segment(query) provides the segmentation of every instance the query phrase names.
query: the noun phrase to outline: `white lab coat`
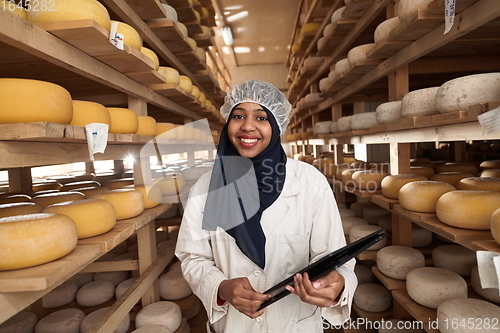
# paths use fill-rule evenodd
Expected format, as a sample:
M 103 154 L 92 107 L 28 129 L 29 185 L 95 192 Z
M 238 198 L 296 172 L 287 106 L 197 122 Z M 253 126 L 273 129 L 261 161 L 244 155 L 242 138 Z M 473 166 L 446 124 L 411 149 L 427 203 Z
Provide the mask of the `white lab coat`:
M 286 178 L 282 193 L 276 201 L 262 213 L 261 224 L 266 237 L 266 265 L 264 270 L 247 258 L 238 248 L 233 238 L 221 229 L 211 232 L 202 229 L 202 216 L 210 180 L 211 173 L 203 175 L 193 187 L 185 209 L 178 237 L 176 255 L 181 261 L 183 274 L 194 292 L 202 301 L 207 311 L 209 322 L 216 333 L 281 332 L 323 332 L 323 327 L 331 327 L 322 322 L 322 316 L 335 325 L 340 325 L 349 319 L 353 295 L 358 282 L 353 270 L 355 263 L 354 259 L 337 269 L 345 278 L 345 288 L 340 300 L 336 305 L 320 309 L 315 306 L 302 302 L 298 296 L 291 294 L 268 307 L 266 312 L 260 318 L 252 319 L 242 314 L 226 302 L 224 306 L 218 306 L 216 301 L 219 284 L 224 280 L 246 276 L 255 290 L 262 292 L 327 254 L 345 245 L 345 240 L 337 207 L 331 188 L 324 176 L 312 166 L 289 158 L 286 165 Z

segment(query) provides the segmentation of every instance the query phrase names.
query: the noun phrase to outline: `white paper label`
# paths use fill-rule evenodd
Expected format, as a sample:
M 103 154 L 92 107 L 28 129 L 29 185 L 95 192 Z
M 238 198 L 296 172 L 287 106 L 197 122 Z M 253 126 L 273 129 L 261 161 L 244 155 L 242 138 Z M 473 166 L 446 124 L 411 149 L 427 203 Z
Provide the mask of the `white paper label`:
M 498 132 L 500 131 L 500 107 L 499 107 L 482 114 L 477 117 L 479 122 L 483 129 L 483 136 L 487 136 L 493 133 Z
M 119 22 L 113 22 L 111 25 L 109 40 L 111 44 L 115 45 L 118 49 L 124 50 L 124 35 L 117 32 L 117 30 Z
M 456 0 L 445 0 L 445 29 L 444 34 L 447 34 L 451 29 L 454 23 L 455 13 L 455 8 Z
M 500 281 L 500 261 L 500 256 L 497 256 L 493 258 L 495 268 L 497 277 L 497 280 Z M 500 295 L 500 288 L 499 290 L 499 297 Z M 500 282 L 499 281 L 499 286 L 500 284 Z
M 480 282 L 483 289 L 488 288 L 492 288 L 499 289 L 499 279 L 500 267 L 495 268 L 495 262 L 498 262 L 500 265 L 500 253 L 485 251 L 478 251 L 476 252 Z
M 94 153 L 104 153 L 105 149 L 107 145 L 108 133 L 109 128 L 108 124 L 100 123 L 90 123 L 85 126 L 90 158 L 94 162 Z

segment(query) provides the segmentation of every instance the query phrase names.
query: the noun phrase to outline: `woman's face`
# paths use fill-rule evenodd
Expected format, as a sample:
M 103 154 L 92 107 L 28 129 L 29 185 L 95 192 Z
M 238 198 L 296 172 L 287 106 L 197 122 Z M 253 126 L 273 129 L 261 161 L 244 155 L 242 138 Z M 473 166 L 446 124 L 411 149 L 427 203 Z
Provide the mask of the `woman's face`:
M 256 156 L 268 146 L 271 140 L 272 132 L 272 128 L 265 110 L 258 104 L 250 102 L 244 102 L 235 107 L 232 112 L 228 124 L 228 135 L 231 142 L 241 156 L 249 158 L 252 158 Z

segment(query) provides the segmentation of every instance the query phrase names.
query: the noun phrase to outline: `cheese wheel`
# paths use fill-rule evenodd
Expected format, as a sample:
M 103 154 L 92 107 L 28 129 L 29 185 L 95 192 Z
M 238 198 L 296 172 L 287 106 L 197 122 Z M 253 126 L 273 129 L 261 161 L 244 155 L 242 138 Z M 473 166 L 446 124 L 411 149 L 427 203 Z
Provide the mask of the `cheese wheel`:
M 310 22 L 312 23 L 307 23 L 302 26 L 300 30 L 301 35 L 302 34 L 310 32 L 314 32 L 320 29 L 321 24 L 316 22 Z
M 192 294 L 192 290 L 187 282 L 184 278 L 180 270 L 175 270 L 173 271 L 169 271 L 161 276 L 158 281 L 159 283 L 159 287 L 160 297 L 165 300 L 177 300 L 182 299 Z
M 339 60 L 335 65 L 335 72 L 339 75 L 341 75 L 348 72 L 350 70 L 351 66 L 347 58 L 346 58 Z
M 500 178 L 500 169 L 486 169 L 482 171 L 481 170 L 480 177 L 493 177 Z M 469 176 L 472 177 L 472 176 L 473 175 Z
M 69 190 L 69 192 L 77 192 L 81 193 L 87 198 L 89 198 L 91 195 L 108 191 L 110 189 L 108 189 L 104 187 L 89 187 L 85 188 L 80 188 L 72 190 Z
M 72 100 L 73 110 L 73 115 L 71 120 L 70 125 L 83 127 L 88 124 L 93 123 L 103 123 L 111 125 L 111 118 L 108 110 L 101 104 L 93 102 L 86 101 Z
M 172 331 L 166 327 L 161 325 L 146 325 L 131 332 L 134 333 L 173 333 L 173 331 Z
M 305 103 L 308 104 L 315 104 L 323 102 L 326 98 L 321 95 L 321 93 L 309 93 L 311 94 L 307 94 L 304 98 Z
M 356 306 L 365 311 L 372 312 L 381 312 L 385 311 L 391 307 L 392 301 L 392 297 L 390 292 L 384 286 L 377 284 L 369 283 L 358 285 L 353 296 L 353 301 Z
M 467 298 L 467 283 L 461 276 L 454 272 L 445 269 L 434 267 L 421 267 L 413 270 L 408 273 L 406 279 L 406 285 L 408 294 L 413 300 L 419 304 L 430 308 L 437 309 L 442 302 L 449 299 L 458 298 Z
M 399 26 L 401 22 L 399 17 L 394 17 L 388 19 L 384 21 L 378 25 L 374 32 L 374 42 L 377 43 L 382 40 L 387 38 L 389 34 L 395 27 Z
M 73 114 L 73 106 L 71 96 L 69 92 L 61 86 L 51 83 L 42 81 L 25 79 L 14 79 L 0 78 L 0 108 L 2 111 L 0 114 L 0 123 L 18 123 L 41 122 L 49 122 L 63 124 L 70 124 Z
M 366 57 L 367 52 L 375 46 L 375 43 L 371 43 L 367 44 L 363 44 L 355 47 L 351 49 L 348 53 L 347 58 L 350 65 L 350 66 L 354 66 L 357 62 L 366 60 L 367 56 Z
M 93 281 L 81 287 L 78 291 L 76 297 L 76 301 L 79 305 L 88 307 L 95 306 L 102 304 L 112 299 L 114 295 L 115 286 L 112 282 L 103 280 L 99 280 L 97 281 Z
M 85 333 L 91 329 L 93 325 L 103 317 L 110 307 L 105 307 L 94 311 L 90 313 L 81 321 L 80 326 L 80 333 Z M 112 333 L 126 333 L 130 326 L 130 314 L 128 313 L 113 331 Z
M 138 118 L 137 114 L 133 111 L 127 108 L 117 108 L 111 107 L 107 108 L 110 114 L 111 120 L 111 125 L 109 129 L 109 133 L 120 134 L 133 134 L 137 132 L 138 128 Z
M 110 190 L 106 192 L 98 193 L 90 196 L 90 199 L 102 199 L 110 202 L 113 206 L 115 210 L 116 214 L 116 220 L 122 220 L 131 218 L 139 215 L 143 212 L 144 208 L 144 198 L 141 192 L 133 189 L 117 189 L 113 190 Z
M 115 293 L 115 298 L 118 300 L 134 283 L 137 279 L 137 277 L 133 277 L 123 281 L 119 284 L 116 286 Z
M 192 89 L 192 82 L 190 78 L 184 75 L 180 75 L 180 80 L 179 87 L 186 91 L 186 92 L 191 93 Z
M 155 52 L 148 48 L 142 47 L 141 46 L 140 50 L 143 54 L 153 61 L 155 70 L 158 70 L 160 65 L 159 63 L 159 59 Z
M 381 228 L 375 225 L 356 225 L 351 228 L 349 232 L 349 242 L 351 243 L 372 233 L 381 230 Z M 385 238 L 368 248 L 367 250 L 371 251 L 372 250 L 378 250 L 384 247 L 387 243 L 387 238 Z
M 71 278 L 66 281 L 69 282 L 69 281 L 77 283 L 77 284 L 79 288 L 88 283 L 93 281 L 93 273 L 78 273 L 74 275 Z
M 171 21 L 176 22 L 178 21 L 178 15 L 175 9 L 171 6 L 167 4 L 163 3 L 161 3 L 162 6 L 165 11 L 166 19 Z
M 155 136 L 157 130 L 156 121 L 153 117 L 147 116 L 138 116 L 138 128 L 135 134 L 142 135 Z
M 341 176 L 342 174 L 341 178 L 342 182 L 347 185 L 353 186 L 354 184 L 352 180 L 352 175 L 357 171 L 361 171 L 365 169 L 359 168 L 348 168 L 343 170 L 342 169 Z
M 371 269 L 367 267 L 360 264 L 356 264 L 354 270 L 354 272 L 358 281 L 358 285 L 364 284 L 367 283 L 372 283 L 374 275 Z
M 404 185 L 411 182 L 418 181 L 424 181 L 428 179 L 425 176 L 413 174 L 401 174 L 397 175 L 388 175 L 381 180 L 381 186 L 382 194 L 387 197 L 393 199 L 398 199 L 400 189 Z
M 485 73 L 483 74 L 478 74 L 461 77 L 451 80 L 443 84 L 439 89 L 437 93 L 437 106 L 440 112 L 442 113 L 465 110 L 472 105 L 478 104 L 500 99 L 500 73 Z
M 175 22 L 175 25 L 181 34 L 184 38 L 189 38 L 188 33 L 187 27 L 181 22 L 177 21 L 179 22 Z
M 345 116 L 340 118 L 339 118 L 337 122 L 338 124 L 338 128 L 339 132 L 351 131 L 351 120 L 352 116 Z
M 206 63 L 206 54 L 205 50 L 199 47 L 196 47 L 194 51 L 195 54 L 202 63 Z
M 453 244 L 451 245 L 444 245 L 436 247 L 432 251 L 432 258 L 434 266 L 452 271 L 462 276 L 466 277 L 471 276 L 472 268 L 477 265 L 476 254 L 475 252 L 460 245 Z
M 413 248 L 404 246 L 392 245 L 394 246 L 387 246 L 377 251 L 376 260 L 378 269 L 385 275 L 391 278 L 399 280 L 405 280 L 408 273 L 417 268 L 425 267 L 425 257 L 421 252 Z
M 167 196 L 179 194 L 186 184 L 186 180 L 182 174 L 166 174 L 159 180 L 154 183 L 160 188 L 163 196 Z
M 471 285 L 474 291 L 479 295 L 489 301 L 500 304 L 500 293 L 498 288 L 482 288 L 477 264 L 472 269 L 470 274 L 471 278 Z
M 212 170 L 214 168 L 211 166 L 205 166 L 201 165 L 199 166 L 191 167 L 182 169 L 181 172 L 184 177 L 186 181 L 195 181 L 199 179 L 202 175 Z
M 315 57 L 311 56 L 307 58 L 306 58 L 303 63 L 303 66 L 309 69 L 315 68 L 319 68 L 324 61 L 324 58 L 322 57 Z
M 0 218 L 20 215 L 41 213 L 44 208 L 39 205 L 32 202 L 21 202 L 19 203 L 14 203 L 0 204 Z
M 412 246 L 416 248 L 424 247 L 429 246 L 432 242 L 433 239 L 432 232 L 415 224 L 412 224 Z
M 469 178 L 464 178 L 459 181 L 455 187 L 459 190 L 477 190 L 500 191 L 500 178 L 490 177 L 467 177 Z
M 389 102 L 383 103 L 378 106 L 375 111 L 376 119 L 379 124 L 385 124 L 392 121 L 400 119 L 402 116 L 401 110 L 401 106 L 402 102 L 400 101 Z
M 74 301 L 76 297 L 76 294 L 79 288 L 78 283 L 71 281 L 67 281 L 62 284 L 48 293 L 42 297 L 42 304 L 44 308 L 54 308 L 62 306 L 70 303 Z
M 387 175 L 387 173 L 370 169 L 371 170 L 361 170 L 357 171 L 352 174 L 352 179 L 356 187 L 363 190 L 367 190 L 374 191 L 381 188 L 381 182 Z
M 54 193 L 50 193 L 38 195 L 33 197 L 32 201 L 37 204 L 45 208 L 51 205 L 64 202 L 78 200 L 82 200 L 86 198 L 82 193 L 76 192 L 56 192 Z
M 150 304 L 142 308 L 137 314 L 135 322 L 137 328 L 140 328 L 144 326 L 149 325 L 156 324 L 164 326 L 174 332 L 180 327 L 182 320 L 182 316 L 180 307 L 176 303 L 168 301 L 162 301 Z
M 116 179 L 110 180 L 104 183 L 103 186 L 111 190 L 115 189 L 119 189 L 125 187 L 125 186 L 134 185 L 134 179 L 132 178 L 119 178 L 121 179 Z
M 493 213 L 490 220 L 490 226 L 492 235 L 496 242 L 500 244 L 500 209 L 496 209 Z
M 327 37 L 331 36 L 334 32 L 337 25 L 336 23 L 328 23 L 323 30 L 323 34 L 322 35 L 323 37 Z
M 401 107 L 401 113 L 402 117 L 406 118 L 420 116 L 426 116 L 438 113 L 436 102 L 436 93 L 439 87 L 432 87 L 430 88 L 426 88 L 413 91 L 408 93 L 403 97 Z
M 0 333 L 33 333 L 38 320 L 36 314 L 32 312 L 28 311 L 21 311 L 16 314 L 1 324 L 0 325 Z
M 137 31 L 131 26 L 123 22 L 122 22 L 111 20 L 112 25 L 113 24 L 117 24 L 116 32 L 123 35 L 123 43 L 132 47 L 140 51 L 143 46 L 143 42 L 142 39 Z
M 197 99 L 198 99 L 200 94 L 200 88 L 194 85 L 193 84 L 191 94 Z
M 490 220 L 493 213 L 496 209 L 500 208 L 500 193 L 495 191 L 469 190 L 458 190 L 447 193 L 439 199 L 436 206 L 436 214 L 439 220 L 444 223 L 459 228 L 477 230 L 490 230 Z
M 176 136 L 175 130 L 176 126 L 175 124 L 171 123 L 166 123 L 161 122 L 157 123 L 157 132 L 156 136 L 161 138 L 164 139 L 171 140 L 175 140 Z
M 127 271 L 114 271 L 110 272 L 98 272 L 94 273 L 93 280 L 96 281 L 101 281 L 99 280 L 107 281 L 111 282 L 115 287 L 119 285 L 119 284 L 127 279 L 128 279 L 129 272 Z
M 438 200 L 441 196 L 448 192 L 457 190 L 451 184 L 443 182 L 429 181 L 416 181 L 405 184 L 401 188 L 398 197 L 399 202 L 402 207 L 408 210 L 417 212 L 428 213 L 435 213 Z
M 332 82 L 332 80 L 331 79 L 327 77 L 328 78 L 324 78 L 319 81 L 319 88 L 321 92 L 323 92 L 327 91 L 330 86 L 331 86 Z
M 365 113 L 354 114 L 351 118 L 351 129 L 354 130 L 362 130 L 371 128 L 371 127 L 379 125 L 376 118 L 376 114 L 373 112 L 363 112 Z
M 437 309 L 437 316 L 436 321 L 438 324 L 438 328 L 441 333 L 471 333 L 475 332 L 488 333 L 494 333 L 498 332 L 498 323 L 500 316 L 500 307 L 487 301 L 471 298 L 459 298 L 447 300 L 441 303 Z
M 448 162 L 444 165 L 439 165 L 436 169 L 437 173 L 448 172 L 459 172 L 470 173 L 474 175 L 475 177 L 478 173 L 478 169 L 473 164 L 461 162 Z
M 162 66 L 160 66 L 158 70 L 159 73 L 165 77 L 165 83 L 171 83 L 179 85 L 180 83 L 180 76 L 179 72 L 175 69 L 170 67 Z
M 345 9 L 345 6 L 344 6 L 335 10 L 332 14 L 330 18 L 330 20 L 332 23 L 336 23 L 339 19 L 341 19 Z
M 482 170 L 487 169 L 500 169 L 500 160 L 486 160 L 480 163 L 480 167 Z
M 140 185 L 136 185 L 135 184 L 134 189 L 142 193 L 144 200 L 144 209 L 147 209 L 155 207 L 159 205 L 162 201 L 162 194 L 161 190 L 159 186 L 150 186 Z
M 400 0 L 398 4 L 398 15 L 401 20 L 404 20 L 411 16 L 414 13 L 420 10 L 425 10 L 427 7 L 433 0 Z
M 99 182 L 95 181 L 87 180 L 88 181 L 83 181 L 71 182 L 64 185 L 61 189 L 61 191 L 68 191 L 80 188 L 96 188 L 101 186 Z
M 430 166 L 410 166 L 410 173 L 412 174 L 421 175 L 427 178 L 428 179 L 432 178 L 435 174 L 435 173 L 434 169 Z
M 376 205 L 370 205 L 372 206 L 368 206 L 363 209 L 363 218 L 368 221 L 368 223 L 372 225 L 376 225 L 378 220 L 382 217 L 385 216 L 391 215 L 391 212 L 383 208 Z
M 358 217 L 362 218 L 363 216 L 363 212 L 364 208 L 371 206 L 374 206 L 374 204 L 370 202 L 366 201 L 357 201 L 359 202 L 355 202 L 350 205 L 350 209 L 355 212 L 355 216 Z
M 459 172 L 444 172 L 436 174 L 429 179 L 433 181 L 438 181 L 450 183 L 451 185 L 456 186 L 458 182 L 462 179 L 470 177 L 473 177 L 473 175 L 469 173 Z
M 345 236 L 349 236 L 349 232 L 351 228 L 357 225 L 368 225 L 368 221 L 364 220 L 363 218 L 353 217 L 346 217 L 341 219 L 343 231 Z
M 4 11 L 8 11 L 24 19 L 25 20 L 27 20 L 27 12 L 23 6 L 22 8 L 22 1 L 18 6 L 18 2 L 9 2 L 8 0 L 4 0 L 0 2 L 0 10 Z M 0 332 L 1 333 L 1 329 Z
M 107 10 L 100 2 L 93 0 L 84 0 L 76 2 L 69 0 L 59 0 L 49 4 L 48 3 L 49 10 L 42 11 L 38 6 L 31 6 L 32 10 L 27 12 L 27 18 L 29 22 L 34 23 L 56 22 L 89 19 L 93 20 L 108 31 L 110 30 L 111 24 L 110 17 Z
M 80 333 L 80 323 L 85 318 L 85 314 L 82 310 L 74 308 L 69 308 L 67 309 L 59 310 L 51 313 L 44 317 L 36 324 L 35 328 L 34 333 Z

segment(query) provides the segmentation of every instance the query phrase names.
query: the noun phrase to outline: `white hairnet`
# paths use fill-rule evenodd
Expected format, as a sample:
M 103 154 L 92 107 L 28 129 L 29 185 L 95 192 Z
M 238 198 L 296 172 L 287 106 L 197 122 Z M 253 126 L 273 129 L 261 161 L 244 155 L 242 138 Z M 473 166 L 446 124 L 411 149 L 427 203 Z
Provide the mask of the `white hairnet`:
M 268 109 L 273 114 L 280 129 L 280 134 L 284 133 L 290 121 L 289 117 L 292 107 L 284 94 L 277 88 L 271 84 L 262 81 L 258 79 L 252 79 L 235 86 L 225 97 L 225 101 L 220 110 L 221 115 L 227 120 L 233 108 L 239 104 L 245 102 L 251 102 L 256 103 Z

